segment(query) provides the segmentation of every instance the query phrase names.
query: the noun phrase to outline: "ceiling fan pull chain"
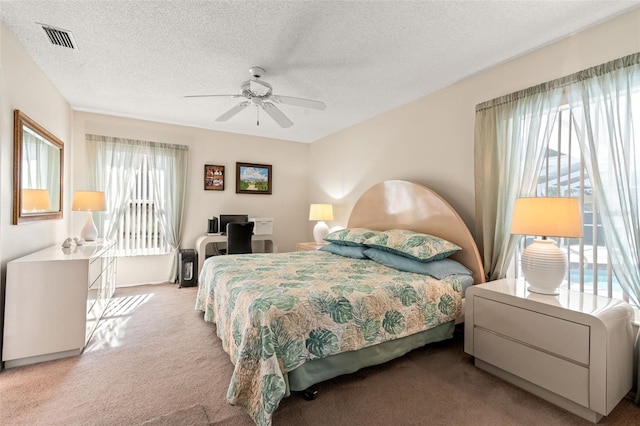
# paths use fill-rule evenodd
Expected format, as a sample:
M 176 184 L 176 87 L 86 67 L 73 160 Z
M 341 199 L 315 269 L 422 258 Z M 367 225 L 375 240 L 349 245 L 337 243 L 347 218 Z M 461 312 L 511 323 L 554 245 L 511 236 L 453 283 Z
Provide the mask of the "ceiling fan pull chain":
M 257 126 L 259 126 L 259 110 L 258 106 L 256 106 L 257 120 Z

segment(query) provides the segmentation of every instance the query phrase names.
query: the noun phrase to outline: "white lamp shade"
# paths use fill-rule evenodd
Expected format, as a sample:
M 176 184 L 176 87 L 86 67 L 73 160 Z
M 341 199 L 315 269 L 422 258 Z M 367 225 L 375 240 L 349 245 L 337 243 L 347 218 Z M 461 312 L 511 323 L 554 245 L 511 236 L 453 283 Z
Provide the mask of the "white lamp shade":
M 72 207 L 72 211 L 106 211 L 106 203 L 105 196 L 104 192 L 92 191 L 74 191 L 74 197 Z
M 333 220 L 333 208 L 331 204 L 311 204 L 310 207 L 309 220 L 324 221 L 329 221 Z
M 578 200 L 574 198 L 558 197 L 537 197 L 535 198 L 520 198 L 515 201 L 511 229 L 511 233 L 537 236 L 541 236 L 544 238 L 535 238 L 533 243 L 526 248 L 521 257 L 521 265 L 524 276 L 529 285 L 528 289 L 533 292 L 551 295 L 556 295 L 558 286 L 562 283 L 567 271 L 567 261 L 565 256 L 552 239 L 546 239 L 547 236 L 552 236 L 576 238 L 582 236 L 582 224 Z
M 582 225 L 578 199 L 565 197 L 533 197 L 531 198 L 520 198 L 515 200 L 511 229 L 511 234 L 516 234 L 538 236 L 575 237 L 573 238 L 582 237 Z
M 21 210 L 25 212 L 43 211 L 47 211 L 51 209 L 51 207 L 49 191 L 45 189 L 22 189 Z

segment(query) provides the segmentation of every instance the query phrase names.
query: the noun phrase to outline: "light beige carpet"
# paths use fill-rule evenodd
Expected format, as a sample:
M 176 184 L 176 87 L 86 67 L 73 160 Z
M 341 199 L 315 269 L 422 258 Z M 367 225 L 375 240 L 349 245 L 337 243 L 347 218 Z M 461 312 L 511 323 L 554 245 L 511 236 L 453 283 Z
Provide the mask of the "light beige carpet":
M 254 425 L 242 408 L 230 406 L 225 399 L 233 368 L 216 335 L 214 326 L 203 321 L 202 314 L 194 311 L 196 288 L 179 288 L 171 284 L 118 289 L 105 319 L 82 356 L 0 371 L 0 425 L 72 425 L 136 425 L 153 420 L 156 425 L 180 424 L 181 419 L 194 419 L 216 425 Z M 420 348 L 396 360 L 318 384 L 319 394 L 315 401 L 307 401 L 297 394 L 283 400 L 274 415 L 274 425 L 307 425 L 311 426 L 362 425 L 591 425 L 588 422 L 474 367 L 472 357 L 464 353 L 462 333 L 458 332 L 454 339 Z M 640 425 L 640 408 L 628 400 L 624 400 L 600 423 L 615 425 Z
M 202 405 L 198 404 L 149 420 L 140 424 L 140 426 L 208 426 L 210 422 L 205 409 Z

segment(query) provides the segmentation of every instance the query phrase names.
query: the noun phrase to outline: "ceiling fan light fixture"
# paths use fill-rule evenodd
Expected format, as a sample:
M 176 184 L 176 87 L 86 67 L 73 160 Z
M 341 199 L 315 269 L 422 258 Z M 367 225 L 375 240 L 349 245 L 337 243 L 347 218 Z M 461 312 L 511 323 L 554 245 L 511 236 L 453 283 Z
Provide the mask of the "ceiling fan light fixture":
M 273 102 L 283 104 L 321 110 L 325 109 L 324 102 L 307 99 L 287 96 L 274 95 L 270 84 L 259 79 L 264 75 L 264 69 L 260 67 L 253 67 L 249 69 L 252 79 L 242 82 L 240 95 L 193 95 L 187 97 L 213 97 L 217 96 L 238 97 L 247 98 L 215 119 L 220 122 L 226 121 L 233 117 L 248 106 L 253 105 L 264 110 L 277 124 L 284 128 L 292 127 L 293 123 Z M 257 121 L 257 125 L 259 125 L 259 112 L 258 110 Z

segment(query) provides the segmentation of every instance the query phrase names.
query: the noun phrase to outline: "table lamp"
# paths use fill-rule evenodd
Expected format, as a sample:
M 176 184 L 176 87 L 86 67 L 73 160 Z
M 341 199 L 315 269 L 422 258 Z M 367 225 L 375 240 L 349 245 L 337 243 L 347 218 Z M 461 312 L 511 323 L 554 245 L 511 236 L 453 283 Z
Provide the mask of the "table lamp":
M 564 279 L 567 269 L 567 260 L 565 255 L 556 244 L 554 240 L 546 238 L 550 236 L 559 237 L 578 238 L 582 236 L 582 223 L 578 199 L 565 197 L 534 197 L 530 198 L 520 198 L 515 200 L 511 229 L 511 233 L 516 234 L 536 236 L 533 242 L 523 252 L 521 258 L 521 265 L 524 276 L 529 285 L 528 290 L 532 292 L 551 295 L 558 295 L 557 289 Z
M 314 227 L 313 232 L 314 238 L 317 243 L 322 243 L 324 237 L 328 234 L 329 230 L 328 226 L 325 221 L 329 221 L 333 220 L 333 208 L 331 204 L 311 204 L 310 208 L 309 219 L 310 221 L 314 220 L 318 221 Z
M 36 212 L 49 211 L 51 207 L 49 191 L 45 189 L 22 189 L 21 210 L 28 213 L 31 212 Z
M 90 191 L 75 191 L 72 207 L 72 211 L 87 211 L 88 213 L 87 220 L 81 231 L 81 237 L 86 241 L 95 241 L 98 234 L 97 228 L 92 217 L 92 212 L 97 211 L 106 211 L 106 205 L 105 196 L 104 192 Z

